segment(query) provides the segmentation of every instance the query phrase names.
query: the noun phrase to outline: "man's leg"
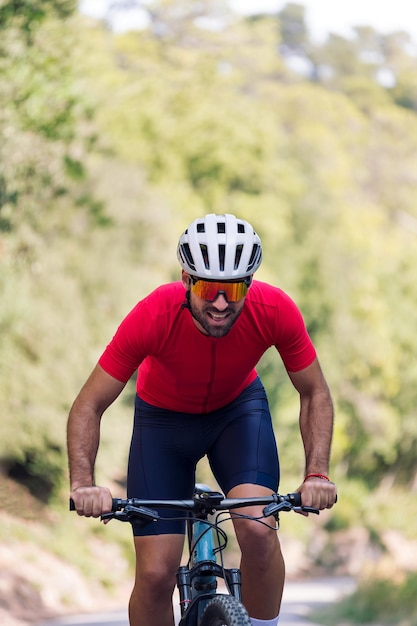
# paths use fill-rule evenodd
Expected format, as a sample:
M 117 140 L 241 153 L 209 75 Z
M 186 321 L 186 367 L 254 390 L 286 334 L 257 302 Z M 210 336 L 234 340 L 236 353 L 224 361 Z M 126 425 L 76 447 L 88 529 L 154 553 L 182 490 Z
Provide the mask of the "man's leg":
M 242 594 L 242 600 L 251 617 L 260 620 L 275 620 L 279 614 L 285 578 L 285 566 L 276 530 L 271 529 L 255 521 L 236 518 L 234 520 L 236 536 L 241 550 Z M 231 498 L 271 495 L 271 490 L 260 486 L 249 484 L 243 484 L 235 487 L 226 495 Z M 245 509 L 239 509 L 238 511 L 252 516 L 257 514 L 257 507 L 249 507 Z M 272 517 L 268 522 L 275 529 L 275 521 Z M 258 514 L 262 513 L 263 507 L 259 507 Z
M 129 614 L 130 626 L 173 626 L 172 594 L 175 584 L 175 575 L 181 559 L 184 540 L 184 535 L 160 535 L 156 536 L 134 537 L 136 555 L 136 568 L 135 581 L 129 604 Z

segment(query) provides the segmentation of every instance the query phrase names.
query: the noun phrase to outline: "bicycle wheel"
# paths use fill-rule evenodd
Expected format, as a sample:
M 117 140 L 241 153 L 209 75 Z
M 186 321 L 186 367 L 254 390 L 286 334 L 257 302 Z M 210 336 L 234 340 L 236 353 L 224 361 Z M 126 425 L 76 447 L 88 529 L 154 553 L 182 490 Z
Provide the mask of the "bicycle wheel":
M 200 626 L 251 626 L 251 622 L 248 614 L 245 608 L 234 596 L 219 595 L 212 598 L 207 605 L 203 614 L 202 617 Z

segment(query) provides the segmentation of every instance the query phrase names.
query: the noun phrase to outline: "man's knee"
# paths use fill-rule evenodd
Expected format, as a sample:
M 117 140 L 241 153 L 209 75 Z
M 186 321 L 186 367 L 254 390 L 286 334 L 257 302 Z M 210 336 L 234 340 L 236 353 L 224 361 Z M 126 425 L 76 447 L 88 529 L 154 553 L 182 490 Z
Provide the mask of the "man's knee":
M 238 541 L 243 555 L 246 555 L 257 560 L 267 560 L 274 556 L 279 556 L 281 552 L 280 545 L 276 530 L 274 530 L 256 522 L 249 521 L 245 527 L 240 529 Z
M 159 559 L 145 563 L 137 563 L 134 588 L 138 593 L 157 594 L 172 593 L 175 583 L 176 567 L 168 562 Z
M 136 559 L 135 592 L 140 593 L 154 594 L 172 593 L 175 583 L 175 575 L 181 558 L 182 544 L 183 538 L 172 538 L 171 542 L 167 536 L 160 536 L 149 538 L 135 539 Z
M 249 542 L 251 545 L 253 542 L 265 545 L 269 545 L 273 546 L 277 544 L 279 545 L 279 541 L 276 529 L 272 524 L 268 525 L 265 523 L 260 523 L 255 520 L 239 520 L 236 524 L 236 531 L 240 543 L 244 543 Z

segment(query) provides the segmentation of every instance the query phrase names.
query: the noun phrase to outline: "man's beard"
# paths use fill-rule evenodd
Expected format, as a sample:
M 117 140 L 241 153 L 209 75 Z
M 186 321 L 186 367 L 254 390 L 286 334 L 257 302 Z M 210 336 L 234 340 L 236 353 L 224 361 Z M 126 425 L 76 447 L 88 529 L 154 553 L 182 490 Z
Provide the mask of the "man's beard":
M 210 324 L 210 319 L 206 314 L 211 311 L 209 306 L 202 312 L 198 311 L 193 305 L 190 298 L 189 303 L 189 308 L 193 317 L 201 326 L 209 336 L 219 338 L 225 336 L 230 330 L 238 318 L 242 310 L 242 309 L 236 312 L 232 307 L 227 309 L 229 316 L 226 323 L 221 326 L 217 326 L 214 324 Z M 216 313 L 219 311 L 213 309 Z

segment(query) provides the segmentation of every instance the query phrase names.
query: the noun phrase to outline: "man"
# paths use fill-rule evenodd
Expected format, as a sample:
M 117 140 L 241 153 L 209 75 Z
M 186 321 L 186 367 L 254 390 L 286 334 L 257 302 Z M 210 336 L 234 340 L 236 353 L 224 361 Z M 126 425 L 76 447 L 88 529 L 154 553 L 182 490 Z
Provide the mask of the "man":
M 118 396 L 133 373 L 138 369 L 134 425 L 128 465 L 128 496 L 142 498 L 191 498 L 194 485 L 196 463 L 206 454 L 218 485 L 228 497 L 256 497 L 277 491 L 279 482 L 279 462 L 269 409 L 264 389 L 254 369 L 263 353 L 272 345 L 278 350 L 291 380 L 300 397 L 300 429 L 306 456 L 305 477 L 299 489 L 304 505 L 323 509 L 332 507 L 336 498 L 336 487 L 328 478 L 329 460 L 333 422 L 332 400 L 313 346 L 298 308 L 282 290 L 252 279 L 262 260 L 261 241 L 249 223 L 234 216 L 209 214 L 192 222 L 179 241 L 178 258 L 182 268 L 182 281 L 162 286 L 138 303 L 123 321 L 73 404 L 68 421 L 68 447 L 72 497 L 79 515 L 98 517 L 111 509 L 110 489 L 94 485 L 94 470 L 102 414 Z M 172 592 L 183 546 L 184 524 L 169 520 L 135 529 L 136 575 L 129 606 L 130 625 L 172 626 Z M 284 579 L 284 563 L 276 531 L 255 522 L 240 519 L 234 525 L 241 552 L 242 588 L 243 601 L 255 626 L 275 626 L 278 622 Z

